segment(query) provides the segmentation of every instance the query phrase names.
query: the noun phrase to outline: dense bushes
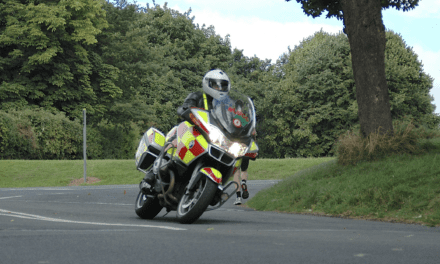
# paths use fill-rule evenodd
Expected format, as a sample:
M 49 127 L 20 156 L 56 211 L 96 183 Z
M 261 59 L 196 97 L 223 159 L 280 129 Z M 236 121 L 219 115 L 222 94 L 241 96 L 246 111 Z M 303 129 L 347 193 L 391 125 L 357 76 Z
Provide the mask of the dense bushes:
M 333 143 L 340 133 L 348 129 L 357 122 L 357 105 L 355 95 L 355 86 L 352 72 L 349 43 L 344 34 L 332 35 L 322 32 L 317 32 L 316 34 L 306 39 L 289 54 L 289 60 L 282 68 L 285 74 L 281 81 L 273 87 L 272 91 L 268 91 L 263 106 L 265 118 L 263 122 L 266 130 L 264 150 L 272 154 L 271 158 L 284 157 L 293 157 L 326 156 L 330 154 Z
M 83 159 L 83 127 L 82 120 L 71 120 L 62 113 L 54 114 L 39 108 L 34 109 L 27 109 L 19 111 L 0 111 L 0 159 Z M 87 126 L 87 156 L 91 159 L 112 159 L 121 158 L 132 159 L 139 139 L 140 130 L 134 124 L 124 127 L 106 122 L 102 122 L 95 126 L 92 124 Z
M 63 113 L 53 114 L 41 109 L 27 109 L 20 111 L 10 111 L 8 112 L 0 111 L 0 135 L 1 139 L 0 148 L 0 154 L 2 159 L 65 159 L 78 158 L 82 150 L 82 124 L 78 121 L 70 121 Z
M 302 157 L 335 155 L 332 146 L 341 134 L 358 126 L 358 107 L 356 97 L 356 86 L 354 81 L 349 43 L 345 34 L 341 33 L 334 35 L 320 31 L 304 40 L 284 57 L 285 62 L 273 70 L 281 76 L 279 83 L 272 83 L 266 82 L 266 91 L 263 97 L 256 98 L 256 105 L 260 107 L 256 110 L 262 112 L 263 117 L 259 119 L 260 125 L 257 130 L 259 135 L 261 151 L 264 157 L 276 158 L 285 157 Z M 406 45 L 401 36 L 391 31 L 386 31 L 387 43 L 385 54 L 386 75 L 389 89 L 391 112 L 393 120 L 413 119 L 416 126 L 426 126 L 431 129 L 439 126 L 440 116 L 433 114 L 434 108 L 429 92 L 432 87 L 432 78 L 424 72 L 421 63 L 412 49 Z

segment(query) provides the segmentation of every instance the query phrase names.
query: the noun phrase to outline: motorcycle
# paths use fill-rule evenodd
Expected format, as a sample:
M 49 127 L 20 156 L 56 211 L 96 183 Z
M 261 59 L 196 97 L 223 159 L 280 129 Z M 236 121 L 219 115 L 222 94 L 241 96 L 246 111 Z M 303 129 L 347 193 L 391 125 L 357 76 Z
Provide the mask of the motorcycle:
M 153 219 L 164 207 L 168 212 L 177 210 L 177 218 L 180 223 L 189 224 L 194 222 L 206 211 L 218 209 L 235 194 L 239 187 L 237 183 L 228 179 L 240 168 L 243 158 L 255 160 L 259 149 L 255 139 L 256 118 L 254 105 L 250 98 L 237 92 L 231 92 L 221 100 L 213 100 L 213 108 L 209 110 L 193 107 L 185 111 L 182 116 L 184 121 L 171 129 L 166 136 L 156 128 L 152 127 L 147 130 L 141 139 L 135 157 L 137 169 L 145 174 L 154 173 L 154 181 L 151 185 L 141 182 L 140 190 L 135 203 L 135 211 L 138 216 L 144 219 Z

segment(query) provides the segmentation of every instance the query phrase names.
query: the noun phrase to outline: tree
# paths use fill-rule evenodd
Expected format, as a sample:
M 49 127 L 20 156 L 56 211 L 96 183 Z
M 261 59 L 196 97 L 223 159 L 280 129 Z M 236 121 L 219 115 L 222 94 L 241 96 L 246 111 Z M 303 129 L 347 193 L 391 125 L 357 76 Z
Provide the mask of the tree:
M 392 31 L 386 31 L 386 38 L 385 63 L 385 70 L 390 98 L 391 114 L 393 119 L 413 119 L 416 125 L 425 125 L 432 129 L 438 126 L 440 118 L 434 114 L 435 107 L 432 103 L 433 99 L 429 93 L 433 86 L 433 79 L 423 71 L 423 65 L 418 59 L 417 55 L 412 48 L 407 46 L 401 35 L 397 34 Z
M 324 156 L 332 154 L 332 146 L 339 136 L 354 127 L 358 127 L 358 108 L 356 98 L 356 88 L 353 75 L 349 41 L 345 34 L 341 33 L 334 35 L 320 31 L 305 39 L 289 53 L 280 69 L 273 72 L 274 76 L 283 71 L 283 77 L 278 83 L 265 78 L 262 84 L 267 90 L 262 96 L 256 96 L 258 104 L 257 112 L 261 115 L 257 129 L 260 139 L 259 143 L 264 157 L 285 157 Z M 423 70 L 422 64 L 418 61 L 417 56 L 411 48 L 407 47 L 401 36 L 391 31 L 387 31 L 385 56 L 386 76 L 389 90 L 392 119 L 405 120 L 412 119 L 415 125 L 425 125 L 431 128 L 437 127 L 440 121 L 433 112 L 434 106 L 429 92 L 432 87 L 433 80 Z M 251 87 L 255 90 L 259 83 L 253 83 Z
M 393 132 L 388 89 L 385 74 L 385 28 L 382 20 L 381 9 L 386 8 L 393 7 L 399 10 L 407 11 L 418 5 L 418 0 L 336 0 L 332 1 L 326 0 L 295 0 L 302 4 L 302 8 L 306 14 L 315 17 L 320 16 L 325 10 L 328 11 L 326 18 L 335 17 L 344 21 L 344 31 L 347 35 L 349 40 L 351 49 L 354 79 L 356 83 L 356 96 L 359 110 L 358 113 L 362 136 L 366 136 L 375 131 L 392 134 Z
M 113 81 L 117 75 L 117 69 L 103 62 L 100 58 L 90 47 L 97 42 L 96 36 L 107 26 L 101 0 L 36 0 L 32 1 L 22 0 L 6 0 L 0 2 L 0 109 L 20 108 L 28 105 L 39 106 L 52 111 L 62 111 L 73 117 L 80 116 L 83 108 L 87 108 L 88 112 L 102 115 L 110 101 L 121 93 L 119 88 L 115 86 Z
M 144 130 L 153 125 L 165 132 L 177 123 L 176 109 L 183 101 L 189 93 L 200 89 L 203 75 L 209 70 L 217 67 L 225 69 L 230 61 L 231 57 L 231 49 L 228 37 L 222 38 L 216 34 L 213 26 L 208 27 L 195 25 L 189 16 L 190 12 L 182 14 L 165 6 L 155 6 L 144 10 L 135 4 L 129 4 L 125 1 L 120 1 L 118 7 L 111 4 L 105 5 L 109 26 L 98 38 L 101 44 L 100 54 L 105 62 L 114 66 L 120 70 L 119 77 L 116 82 L 123 92 L 122 96 L 116 100 L 109 112 L 108 119 L 115 123 L 120 123 L 131 121 L 138 123 Z
M 270 90 L 265 94 L 263 106 L 264 117 L 261 126 L 267 129 L 262 133 L 263 138 L 261 146 L 265 153 L 273 153 L 275 157 L 293 157 L 324 156 L 329 155 L 334 141 L 342 132 L 347 130 L 357 122 L 357 106 L 354 93 L 354 83 L 351 65 L 349 44 L 344 34 L 332 35 L 320 31 L 304 40 L 290 52 L 288 58 L 280 71 L 284 72 L 284 77 Z

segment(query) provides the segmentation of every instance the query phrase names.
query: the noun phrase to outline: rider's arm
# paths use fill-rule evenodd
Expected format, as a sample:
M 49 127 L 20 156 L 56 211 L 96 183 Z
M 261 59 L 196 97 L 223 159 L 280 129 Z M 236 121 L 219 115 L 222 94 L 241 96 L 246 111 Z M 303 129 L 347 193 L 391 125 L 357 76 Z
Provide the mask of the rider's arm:
M 182 105 L 183 106 L 179 106 L 177 110 L 177 114 L 180 116 L 182 116 L 184 112 L 192 107 L 198 107 L 198 101 L 200 100 L 201 96 L 203 96 L 201 92 L 195 92 L 190 94 L 189 94 Z

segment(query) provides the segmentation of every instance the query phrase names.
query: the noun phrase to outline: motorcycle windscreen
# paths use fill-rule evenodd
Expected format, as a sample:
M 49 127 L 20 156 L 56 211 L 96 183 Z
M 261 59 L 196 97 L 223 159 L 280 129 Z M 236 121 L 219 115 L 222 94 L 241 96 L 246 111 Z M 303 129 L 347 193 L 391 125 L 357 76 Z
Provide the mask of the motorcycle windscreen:
M 220 100 L 213 100 L 213 106 L 212 115 L 222 126 L 228 133 L 235 137 L 249 137 L 255 127 L 256 122 L 255 117 L 255 110 L 252 102 L 250 98 L 237 92 L 230 92 L 228 96 L 225 97 Z

